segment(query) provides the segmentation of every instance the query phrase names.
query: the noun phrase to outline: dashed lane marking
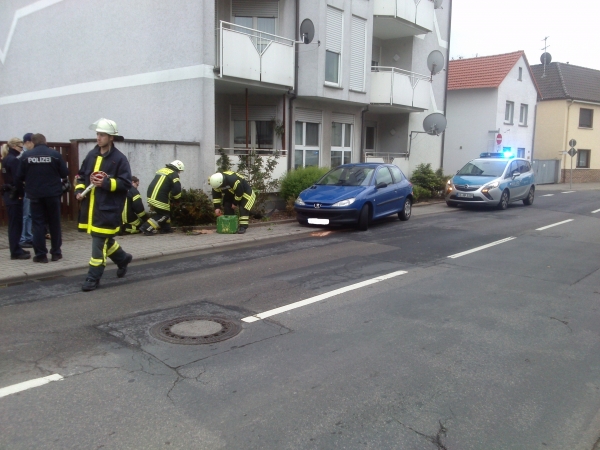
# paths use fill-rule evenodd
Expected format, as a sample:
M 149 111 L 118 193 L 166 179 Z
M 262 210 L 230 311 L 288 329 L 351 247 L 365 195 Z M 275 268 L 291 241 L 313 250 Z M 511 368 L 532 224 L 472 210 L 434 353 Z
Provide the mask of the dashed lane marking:
M 23 391 L 33 388 L 41 386 L 49 383 L 55 381 L 63 380 L 62 376 L 58 374 L 55 374 L 44 377 L 35 379 L 20 383 L 0 389 L 0 398 L 6 396 Z
M 280 307 L 261 313 L 246 317 L 240 320 L 250 323 L 264 319 L 271 316 L 285 312 L 323 300 L 347 292 L 380 282 L 389 279 L 408 273 L 405 271 L 399 271 L 383 275 L 338 289 L 287 305 Z
M 554 196 L 554 194 L 546 194 L 541 196 L 544 197 L 549 196 L 547 197 L 551 196 Z
M 591 212 L 593 214 L 600 212 L 600 209 L 598 209 Z
M 565 192 L 560 192 L 564 194 L 576 192 L 577 191 L 563 191 Z
M 536 231 L 540 231 L 560 225 L 573 221 L 575 219 L 569 219 L 564 221 L 563 221 L 549 225 L 536 229 Z
M 472 253 L 488 248 L 494 246 L 507 242 L 511 240 L 516 239 L 516 237 L 509 237 L 504 239 L 487 244 L 476 248 L 452 255 L 448 256 L 448 258 L 450 258 L 455 259 L 466 255 Z

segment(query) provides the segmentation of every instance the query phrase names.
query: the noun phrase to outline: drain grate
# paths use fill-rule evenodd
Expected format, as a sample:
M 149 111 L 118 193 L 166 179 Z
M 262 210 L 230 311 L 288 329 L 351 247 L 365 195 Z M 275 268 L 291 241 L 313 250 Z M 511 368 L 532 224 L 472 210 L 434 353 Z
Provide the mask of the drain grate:
M 234 337 L 242 330 L 241 326 L 230 320 L 222 318 L 202 316 L 185 316 L 155 324 L 150 329 L 151 336 L 169 343 L 191 345 L 215 343 L 221 341 Z

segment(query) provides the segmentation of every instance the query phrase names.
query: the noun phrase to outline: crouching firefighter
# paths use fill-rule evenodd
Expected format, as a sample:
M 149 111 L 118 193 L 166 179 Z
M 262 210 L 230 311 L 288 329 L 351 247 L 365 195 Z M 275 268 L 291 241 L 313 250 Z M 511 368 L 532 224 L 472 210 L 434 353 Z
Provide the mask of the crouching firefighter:
M 184 165 L 180 160 L 175 160 L 156 172 L 154 179 L 150 184 L 147 191 L 147 198 L 148 204 L 152 206 L 154 211 L 148 219 L 140 228 L 145 236 L 150 236 L 154 235 L 158 232 L 164 234 L 172 232 L 170 216 L 171 200 L 178 200 L 181 196 L 181 186 L 179 174 L 184 171 Z
M 210 176 L 209 183 L 212 188 L 213 205 L 217 216 L 221 215 L 224 211 L 225 215 L 234 215 L 234 206 L 239 207 L 239 222 L 238 233 L 241 234 L 245 233 L 249 223 L 249 215 L 256 199 L 256 195 L 247 180 L 240 174 L 230 171 L 218 172 Z
M 139 179 L 132 175 L 132 187 L 128 190 L 125 205 L 123 212 L 123 224 L 121 227 L 121 234 L 133 234 L 140 233 L 139 227 L 144 223 L 145 223 L 148 218 L 141 196 L 138 190 L 139 184 Z

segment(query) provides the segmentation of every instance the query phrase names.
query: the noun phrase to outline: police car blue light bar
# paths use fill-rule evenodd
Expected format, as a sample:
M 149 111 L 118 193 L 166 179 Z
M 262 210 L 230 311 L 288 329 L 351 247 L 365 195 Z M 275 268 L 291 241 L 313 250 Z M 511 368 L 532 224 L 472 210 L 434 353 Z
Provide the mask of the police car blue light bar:
M 513 153 L 508 151 L 506 152 L 484 152 L 480 154 L 480 158 L 500 158 L 509 159 L 514 157 Z

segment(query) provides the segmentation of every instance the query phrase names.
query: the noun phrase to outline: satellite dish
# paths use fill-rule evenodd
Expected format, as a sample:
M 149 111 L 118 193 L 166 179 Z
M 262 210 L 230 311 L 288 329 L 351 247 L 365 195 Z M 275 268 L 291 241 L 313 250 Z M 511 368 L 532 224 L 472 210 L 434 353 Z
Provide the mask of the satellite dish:
M 434 5 L 434 9 L 438 9 L 442 6 L 443 0 L 433 0 Z
M 545 52 L 541 55 L 540 60 L 542 64 L 550 64 L 552 59 L 551 54 L 547 52 Z
M 309 44 L 314 38 L 315 30 L 313 22 L 307 18 L 302 21 L 300 28 L 300 40 L 305 44 Z
M 423 124 L 423 128 L 426 133 L 432 135 L 438 135 L 444 131 L 446 127 L 447 123 L 446 117 L 440 113 L 433 113 L 424 118 Z
M 444 57 L 442 53 L 438 50 L 433 50 L 429 55 L 427 59 L 427 65 L 430 71 L 431 75 L 434 75 L 438 73 L 443 69 L 444 65 Z

